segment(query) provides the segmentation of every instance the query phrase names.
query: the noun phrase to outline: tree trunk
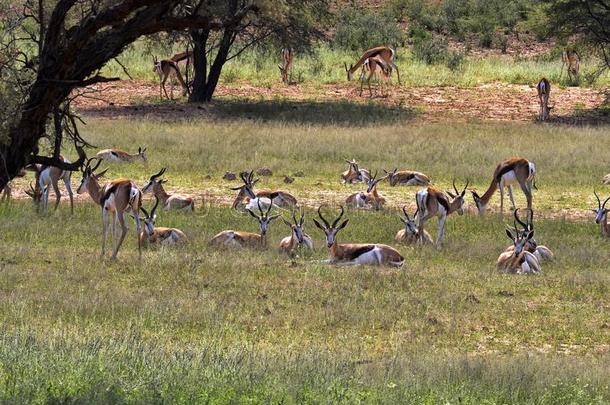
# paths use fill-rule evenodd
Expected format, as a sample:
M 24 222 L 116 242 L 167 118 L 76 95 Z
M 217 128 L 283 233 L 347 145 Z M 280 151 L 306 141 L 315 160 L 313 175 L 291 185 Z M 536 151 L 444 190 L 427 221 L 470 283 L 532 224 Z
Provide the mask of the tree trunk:
M 217 86 L 223 66 L 226 62 L 229 52 L 235 38 L 235 33 L 230 27 L 225 29 L 219 47 L 217 54 L 210 70 L 205 88 L 204 99 L 209 102 L 212 98 L 214 92 Z
M 194 45 L 193 74 L 194 72 L 193 84 L 193 88 L 189 98 L 189 102 L 202 102 L 206 101 L 205 96 L 205 92 L 207 80 L 207 56 L 206 52 L 209 35 L 210 32 L 205 30 L 191 30 L 190 34 Z

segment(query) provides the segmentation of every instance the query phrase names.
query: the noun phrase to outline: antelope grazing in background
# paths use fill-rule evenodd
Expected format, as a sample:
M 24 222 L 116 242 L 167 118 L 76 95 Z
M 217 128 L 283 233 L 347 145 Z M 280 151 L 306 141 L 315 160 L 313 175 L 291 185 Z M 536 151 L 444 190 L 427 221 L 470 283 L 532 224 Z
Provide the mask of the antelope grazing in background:
M 402 207 L 403 214 L 404 212 L 404 217 L 398 215 L 400 219 L 404 224 L 404 228 L 399 230 L 396 234 L 395 241 L 410 244 L 414 244 L 418 242 L 428 243 L 432 244 L 433 240 L 428 232 L 424 230 L 422 234 L 418 236 L 418 227 L 415 221 L 418 215 L 418 211 L 417 209 L 412 219 L 409 216 L 407 211 L 406 205 Z
M 469 183 L 468 180 L 463 190 L 460 193 L 455 186 L 455 181 L 453 181 L 453 187 L 455 195 L 450 192 L 446 192 L 452 199 L 450 202 L 446 194 L 441 191 L 431 187 L 421 190 L 416 193 L 416 200 L 418 212 L 418 237 L 421 239 L 424 232 L 424 225 L 426 221 L 435 216 L 438 217 L 439 225 L 436 238 L 436 245 L 440 246 L 444 233 L 447 216 L 455 212 L 463 216 L 464 196 Z
M 396 167 L 393 171 L 389 172 L 384 169 L 389 184 L 393 187 L 398 185 L 413 186 L 426 186 L 430 184 L 430 180 L 429 177 L 422 173 L 416 171 L 404 170 L 399 171 Z
M 506 228 L 506 233 L 508 237 L 513 243 L 513 249 L 501 253 L 497 260 L 496 265 L 498 270 L 511 273 L 522 274 L 539 273 L 541 270 L 539 262 L 534 255 L 525 249 L 525 247 L 533 236 L 534 231 L 530 231 L 524 234 L 517 232 L 513 235 L 512 231 Z
M 301 208 L 299 221 L 297 220 L 294 211 L 292 214 L 293 223 L 291 223 L 282 217 L 283 222 L 291 229 L 291 235 L 284 238 L 280 241 L 280 251 L 289 255 L 290 256 L 294 256 L 299 248 L 305 248 L 309 250 L 313 250 L 313 242 L 310 236 L 304 233 L 304 225 L 305 221 L 303 208 Z
M 338 225 L 345 211 L 341 205 L 341 211 L 339 216 L 333 221 L 332 226 L 322 215 L 320 206 L 318 209 L 318 214 L 324 226 L 319 223 L 316 219 L 313 220 L 316 226 L 324 232 L 326 237 L 326 242 L 330 255 L 329 263 L 334 264 L 361 265 L 385 265 L 397 267 L 401 267 L 404 263 L 404 258 L 396 249 L 384 244 L 346 243 L 340 244 L 336 242 L 336 237 L 338 232 L 347 226 L 349 219 L 344 220 L 340 225 Z
M 369 97 L 373 97 L 371 86 L 371 79 L 376 76 L 377 80 L 377 89 L 379 90 L 381 97 L 387 97 L 389 94 L 389 90 L 388 83 L 391 76 L 391 67 L 384 62 L 380 57 L 373 57 L 371 58 L 367 58 L 362 65 L 360 80 L 361 84 L 359 96 L 362 96 L 364 83 L 366 80 L 369 92 Z M 385 95 L 383 90 L 384 86 L 382 83 L 385 83 L 386 92 Z
M 344 160 L 349 164 L 348 170 L 343 172 L 341 175 L 342 180 L 342 184 L 351 184 L 364 181 L 370 177 L 370 172 L 365 169 L 359 169 L 358 164 L 355 159 L 350 160 Z
M 540 263 L 544 261 L 552 261 L 554 258 L 554 253 L 547 247 L 543 245 L 538 245 L 536 241 L 533 237 L 533 232 L 532 237 L 528 238 L 524 246 L 525 250 L 533 254 Z M 523 222 L 518 215 L 519 208 L 514 211 L 514 220 L 515 226 L 512 230 L 515 234 L 523 237 L 528 233 L 534 231 L 533 218 L 533 210 L 528 210 L 528 216 L 526 219 L 527 222 Z M 507 252 L 513 251 L 515 247 L 514 243 L 505 250 Z M 518 229 L 516 225 L 517 223 L 522 226 L 523 229 Z
M 260 199 L 257 199 L 257 204 L 260 215 L 255 214 L 252 210 L 248 209 L 249 214 L 257 220 L 259 224 L 260 234 L 255 233 L 230 230 L 223 231 L 214 236 L 209 243 L 211 246 L 231 248 L 266 248 L 267 244 L 266 237 L 269 225 L 273 220 L 280 216 L 279 214 L 269 216 L 271 210 L 273 206 L 273 201 L 274 195 L 271 196 L 271 201 L 266 211 L 263 211 Z
M 545 78 L 542 78 L 537 85 L 537 92 L 539 100 L 540 107 L 539 118 L 540 121 L 546 121 L 549 117 L 550 111 L 553 107 L 549 106 L 548 103 L 551 90 L 551 86 L 549 81 Z
M 178 53 L 174 55 L 170 58 L 171 61 L 176 63 L 179 67 L 179 64 L 183 62 L 188 66 L 193 64 L 193 52 L 190 50 L 184 52 Z
M 150 246 L 159 245 L 163 246 L 181 244 L 186 243 L 188 240 L 185 234 L 180 230 L 175 228 L 155 227 L 156 215 L 155 213 L 160 201 L 160 199 L 155 195 L 155 203 L 149 214 L 144 207 L 139 208 L 144 213 L 145 217 L 141 219 L 144 223 L 144 229 L 140 235 L 140 244 L 143 246 Z
M 564 66 L 567 66 L 567 71 L 568 77 L 571 83 L 578 78 L 579 73 L 580 61 L 580 57 L 578 53 L 574 50 L 566 50 L 562 52 L 562 63 L 561 74 L 563 74 Z
M 101 158 L 93 168 L 90 165 L 94 158 L 86 162 L 81 183 L 77 190 L 78 195 L 87 191 L 95 202 L 96 202 L 102 207 L 102 220 L 103 230 L 102 251 L 101 256 L 104 257 L 106 252 L 106 243 L 108 226 L 110 221 L 110 215 L 112 215 L 112 240 L 114 247 L 111 259 L 115 259 L 126 235 L 128 229 L 125 222 L 124 213 L 130 211 L 135 221 L 137 234 L 138 254 L 141 259 L 141 254 L 140 233 L 141 229 L 139 213 L 141 206 L 141 193 L 134 182 L 128 179 L 120 178 L 112 181 L 102 188 L 97 181 L 106 171 L 95 175 L 95 171 L 102 162 Z M 121 234 L 118 241 L 115 243 L 116 234 L 115 230 L 117 219 L 121 227 Z
M 38 186 L 41 193 L 40 201 L 42 206 L 42 210 L 46 213 L 48 210 L 48 203 L 50 188 L 52 187 L 56 196 L 55 210 L 58 208 L 61 197 L 61 193 L 59 189 L 58 183 L 60 179 L 64 182 L 70 201 L 71 212 L 73 213 L 73 194 L 70 181 L 72 172 L 51 166 L 44 166 L 39 168 L 38 167 L 39 172 L 36 177 L 37 177 Z M 60 155 L 60 160 L 66 163 L 71 163 Z
M 168 194 L 164 189 L 162 184 L 168 181 L 165 179 L 159 179 L 165 172 L 167 168 L 162 168 L 158 173 L 151 176 L 148 182 L 142 190 L 143 193 L 153 192 L 156 198 L 161 201 L 164 209 L 168 210 L 172 209 L 189 211 L 193 212 L 195 208 L 193 198 L 184 196 L 177 194 Z
M 232 205 L 233 210 L 242 206 L 244 199 L 246 200 L 245 208 L 251 210 L 256 208 L 259 204 L 264 207 L 271 205 L 271 195 L 274 195 L 274 204 L 279 207 L 292 208 L 296 206 L 297 202 L 296 198 L 287 192 L 279 190 L 262 190 L 254 193 L 254 186 L 260 179 L 253 179 L 254 171 L 239 173 L 244 185 L 232 188 L 230 190 L 239 191 Z
M 123 150 L 117 148 L 105 149 L 97 152 L 96 157 L 99 159 L 103 159 L 109 162 L 132 162 L 138 160 L 145 162 L 147 161 L 146 152 L 147 148 L 138 147 L 138 153 L 130 154 Z
M 281 75 L 282 82 L 285 84 L 290 84 L 290 74 L 292 69 L 294 54 L 293 48 L 283 48 L 281 51 L 282 63 L 278 65 Z
M 504 187 L 507 186 L 513 210 L 516 209 L 512 189 L 513 183 L 518 183 L 526 197 L 528 210 L 532 208 L 532 187 L 536 172 L 535 164 L 524 158 L 516 157 L 501 162 L 495 169 L 491 183 L 486 192 L 481 197 L 475 190 L 471 191 L 473 198 L 478 210 L 479 214 L 484 214 L 491 198 L 498 188 L 500 192 L 500 213 L 503 214 Z
M 610 185 L 610 173 L 606 175 L 605 175 L 603 179 L 602 178 L 602 183 L 606 185 Z
M 395 50 L 390 47 L 386 46 L 382 46 L 378 47 L 372 48 L 365 51 L 361 58 L 357 61 L 355 65 L 350 65 L 349 70 L 346 64 L 344 64 L 347 73 L 347 77 L 348 81 L 352 81 L 353 73 L 355 72 L 362 66 L 367 59 L 377 57 L 382 60 L 384 64 L 388 66 L 392 69 L 395 69 L 397 73 L 399 86 L 401 84 L 399 71 L 394 61 L 395 59 Z
M 370 206 L 376 210 L 382 209 L 386 201 L 386 200 L 377 193 L 377 184 L 381 181 L 385 179 L 385 177 L 377 179 L 377 171 L 375 175 L 367 179 L 367 191 L 354 193 L 347 197 L 345 202 L 347 207 L 354 208 L 363 208 Z
M 596 215 L 595 222 L 601 226 L 601 233 L 603 237 L 610 238 L 610 224 L 608 224 L 608 213 L 609 209 L 606 208 L 606 205 L 610 199 L 609 197 L 602 203 L 600 198 L 594 189 L 594 194 L 597 200 L 598 204 L 598 209 L 591 209 Z
M 158 61 L 156 57 L 153 58 L 153 72 L 156 72 L 159 77 L 160 89 L 160 98 L 163 99 L 163 94 L 165 94 L 165 98 L 173 100 L 174 78 L 178 80 L 183 89 L 183 95 L 189 94 L 189 89 L 182 76 L 178 67 L 177 63 L 171 60 L 164 60 Z M 165 86 L 165 84 L 168 78 L 170 78 L 171 89 L 170 90 L 171 98 L 168 95 Z

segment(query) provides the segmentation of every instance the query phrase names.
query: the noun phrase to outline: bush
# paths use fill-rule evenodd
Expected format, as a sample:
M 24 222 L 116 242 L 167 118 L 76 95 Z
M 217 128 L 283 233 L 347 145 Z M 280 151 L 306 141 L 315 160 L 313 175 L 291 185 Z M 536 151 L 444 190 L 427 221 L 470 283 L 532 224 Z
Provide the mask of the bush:
M 353 8 L 340 13 L 338 26 L 333 38 L 333 44 L 336 48 L 354 51 L 361 51 L 376 46 L 386 45 L 397 46 L 404 44 L 404 36 L 397 22 L 387 13 L 379 14 Z
M 422 61 L 427 64 L 437 64 L 445 62 L 447 60 L 449 53 L 447 42 L 443 39 L 439 37 L 425 37 L 414 40 L 413 51 L 415 58 Z

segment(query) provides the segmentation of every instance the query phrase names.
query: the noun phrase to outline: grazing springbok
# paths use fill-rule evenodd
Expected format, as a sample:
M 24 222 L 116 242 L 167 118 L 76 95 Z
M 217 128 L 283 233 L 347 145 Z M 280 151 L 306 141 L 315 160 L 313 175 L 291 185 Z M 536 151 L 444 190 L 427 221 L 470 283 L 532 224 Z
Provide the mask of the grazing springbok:
M 140 244 L 143 246 L 150 246 L 161 245 L 159 246 L 173 245 L 186 243 L 188 240 L 185 234 L 180 230 L 175 228 L 155 227 L 156 215 L 155 213 L 160 201 L 160 200 L 155 194 L 155 203 L 149 214 L 144 207 L 139 208 L 144 213 L 145 217 L 141 219 L 144 223 L 144 229 L 140 235 Z
M 370 206 L 377 210 L 382 209 L 386 201 L 385 199 L 378 194 L 377 188 L 377 184 L 381 181 L 385 179 L 385 177 L 377 179 L 377 171 L 375 174 L 367 179 L 367 191 L 354 193 L 347 197 L 345 203 L 347 207 L 354 208 L 365 208 L 366 206 Z
M 377 57 L 381 59 L 385 65 L 389 66 L 391 69 L 395 69 L 397 73 L 399 86 L 401 84 L 399 71 L 394 61 L 396 56 L 395 50 L 390 47 L 386 46 L 382 46 L 378 47 L 372 48 L 364 52 L 361 58 L 357 61 L 355 65 L 350 65 L 349 70 L 346 64 L 344 64 L 347 74 L 347 78 L 350 82 L 353 76 L 353 75 L 367 59 Z
M 258 220 L 259 224 L 260 234 L 248 232 L 229 230 L 223 231 L 214 236 L 209 243 L 211 246 L 231 248 L 260 248 L 265 249 L 267 245 L 266 236 L 269 225 L 273 220 L 280 216 L 280 214 L 269 216 L 269 214 L 273 206 L 273 201 L 274 195 L 271 196 L 271 201 L 266 211 L 263 210 L 260 199 L 257 199 L 257 204 L 260 215 L 255 214 L 252 210 L 248 209 L 247 210 L 251 216 Z
M 554 260 L 554 253 L 547 247 L 543 245 L 538 245 L 532 234 L 531 238 L 527 239 L 524 249 L 533 254 L 540 263 L 544 261 L 550 261 Z M 519 209 L 515 209 L 514 214 L 515 226 L 512 230 L 515 234 L 519 234 L 520 236 L 524 236 L 531 231 L 534 231 L 533 218 L 533 210 L 528 210 L 528 216 L 525 223 L 519 218 L 518 213 Z M 511 245 L 504 251 L 513 251 L 515 246 Z M 522 231 L 516 227 L 517 223 L 523 227 Z
M 396 167 L 393 171 L 389 172 L 384 169 L 389 185 L 393 187 L 398 185 L 413 186 L 427 186 L 431 183 L 429 177 L 424 174 L 420 172 L 407 170 L 403 170 L 399 171 Z
M 246 202 L 245 208 L 250 210 L 255 209 L 259 204 L 259 200 L 261 206 L 266 207 L 271 204 L 271 196 L 274 195 L 274 204 L 279 207 L 292 208 L 296 207 L 297 203 L 296 198 L 286 191 L 278 190 L 262 190 L 254 193 L 254 186 L 260 179 L 253 179 L 254 171 L 239 173 L 244 185 L 232 188 L 230 190 L 239 191 L 232 205 L 232 209 L 236 209 L 243 205 L 244 198 Z
M 321 212 L 321 207 L 318 208 L 318 215 L 324 225 L 322 225 L 315 219 L 313 220 L 316 226 L 324 232 L 326 237 L 326 242 L 330 254 L 329 263 L 334 264 L 363 265 L 387 265 L 397 267 L 401 267 L 404 263 L 404 257 L 395 249 L 390 246 L 383 244 L 353 243 L 344 243 L 340 244 L 336 242 L 336 237 L 338 232 L 347 226 L 349 219 L 347 219 L 338 225 L 344 213 L 343 205 L 341 208 L 341 214 L 333 221 L 332 225 L 324 218 Z
M 40 201 L 42 205 L 42 209 L 45 214 L 48 210 L 48 203 L 50 188 L 52 187 L 56 196 L 55 210 L 58 208 L 61 197 L 61 193 L 58 185 L 60 178 L 64 182 L 70 201 L 71 212 L 73 213 L 73 194 L 70 181 L 72 172 L 67 170 L 65 170 L 52 166 L 41 166 L 37 175 L 38 186 L 41 191 L 41 196 Z M 60 155 L 59 159 L 66 163 L 71 163 Z
M 434 216 L 438 217 L 439 224 L 435 244 L 440 247 L 444 233 L 447 216 L 455 212 L 461 215 L 463 214 L 464 196 L 469 183 L 467 179 L 466 185 L 460 193 L 456 188 L 455 181 L 453 181 L 453 187 L 455 195 L 447 190 L 446 194 L 439 190 L 431 187 L 421 190 L 416 193 L 416 200 L 418 212 L 418 238 L 423 238 L 425 222 Z M 447 196 L 448 194 L 452 199 L 450 202 Z
M 345 160 L 349 166 L 348 170 L 343 172 L 341 175 L 342 180 L 342 184 L 352 184 L 358 182 L 366 181 L 370 176 L 370 172 L 365 169 L 359 169 L 358 164 L 355 159 L 350 160 Z
M 37 180 L 34 182 L 30 182 L 29 189 L 24 190 L 25 193 L 32 198 L 34 204 L 38 209 L 41 200 L 42 198 L 42 191 L 38 185 L 38 181 Z M 36 186 L 34 184 L 35 182 Z
M 433 244 L 433 241 L 429 233 L 426 231 L 422 232 L 421 239 L 418 235 L 418 227 L 415 221 L 418 215 L 418 211 L 417 209 L 413 217 L 414 218 L 409 218 L 406 205 L 402 207 L 404 217 L 399 215 L 400 220 L 405 224 L 404 228 L 399 230 L 396 234 L 395 239 L 398 242 L 410 244 L 414 244 L 420 242 Z
M 391 69 L 380 57 L 373 57 L 365 60 L 362 67 L 360 78 L 361 86 L 359 96 L 362 96 L 364 82 L 366 81 L 369 91 L 369 97 L 373 96 L 370 82 L 373 77 L 376 77 L 378 85 L 377 88 L 379 90 L 381 97 L 387 97 L 389 93 L 387 83 L 391 76 Z M 386 93 L 384 96 L 382 81 L 386 83 Z
M 598 209 L 591 209 L 596 215 L 595 222 L 601 226 L 601 233 L 603 237 L 610 238 L 610 225 L 607 218 L 609 210 L 606 205 L 610 199 L 609 197 L 602 203 L 600 199 L 595 190 L 594 189 L 594 194 L 597 200 L 598 204 Z
M 498 188 L 500 192 L 500 213 L 503 214 L 504 187 L 507 186 L 513 210 L 516 209 L 512 189 L 513 183 L 518 183 L 526 197 L 528 210 L 532 208 L 532 187 L 536 172 L 535 164 L 524 158 L 518 157 L 514 157 L 500 163 L 495 169 L 491 183 L 486 192 L 480 197 L 476 191 L 471 191 L 473 198 L 478 210 L 479 214 L 484 214 L 491 198 Z
M 153 192 L 156 198 L 160 200 L 164 209 L 169 210 L 171 209 L 189 211 L 193 212 L 195 208 L 193 198 L 176 194 L 169 194 L 164 190 L 163 185 L 168 180 L 159 178 L 166 172 L 166 168 L 162 168 L 158 173 L 151 176 L 148 182 L 142 190 L 143 193 Z
M 290 84 L 290 74 L 292 69 L 294 54 L 293 48 L 283 48 L 281 51 L 282 63 L 278 65 L 281 75 L 282 82 L 285 84 Z
M 171 60 L 164 60 L 158 61 L 155 56 L 153 59 L 153 71 L 159 76 L 160 90 L 160 98 L 163 99 L 163 94 L 165 94 L 165 98 L 173 100 L 174 78 L 178 80 L 183 89 L 183 95 L 189 94 L 189 89 L 181 74 L 177 63 Z M 170 90 L 171 98 L 168 95 L 165 86 L 165 84 L 168 78 L 170 78 L 171 89 Z
M 280 242 L 280 251 L 289 255 L 290 256 L 294 256 L 299 248 L 305 248 L 313 251 L 313 242 L 310 236 L 304 233 L 304 226 L 305 220 L 303 207 L 302 209 L 301 207 L 299 220 L 297 220 L 294 211 L 292 214 L 293 223 L 291 223 L 282 217 L 283 222 L 291 229 L 291 235 L 284 238 Z
M 508 237 L 513 243 L 512 249 L 508 249 L 501 253 L 497 260 L 496 265 L 498 270 L 511 273 L 522 274 L 539 273 L 541 269 L 538 259 L 530 252 L 526 248 L 534 234 L 533 230 L 522 232 L 518 231 L 516 221 L 514 224 L 515 233 L 510 229 L 505 230 Z
M 562 52 L 562 64 L 561 73 L 562 75 L 564 66 L 567 66 L 567 72 L 570 82 L 578 78 L 579 73 L 580 61 L 580 57 L 578 53 L 574 50 L 566 50 Z
M 147 148 L 138 147 L 138 153 L 130 154 L 123 150 L 117 148 L 105 149 L 100 151 L 95 155 L 99 159 L 103 159 L 109 162 L 130 162 L 138 160 L 147 161 L 146 152 Z
M 539 118 L 540 121 L 545 121 L 549 119 L 550 110 L 554 107 L 548 105 L 551 88 L 550 82 L 546 78 L 542 78 L 537 85 L 537 92 L 539 100 L 540 107 Z
M 115 259 L 126 235 L 128 229 L 125 222 L 124 213 L 130 210 L 135 221 L 137 233 L 138 253 L 140 259 L 141 255 L 140 233 L 141 229 L 139 213 L 142 201 L 142 196 L 141 192 L 133 181 L 123 178 L 116 179 L 107 184 L 102 188 L 99 184 L 99 179 L 106 171 L 95 175 L 95 171 L 103 161 L 100 158 L 95 167 L 91 167 L 91 163 L 95 157 L 86 161 L 83 171 L 83 175 L 81 183 L 77 189 L 77 193 L 81 194 L 87 191 L 95 202 L 101 206 L 102 210 L 102 220 L 103 230 L 102 251 L 101 256 L 104 257 L 106 252 L 106 243 L 108 227 L 110 220 L 110 216 L 112 213 L 112 240 L 114 247 L 111 259 Z M 117 218 L 121 227 L 121 234 L 117 243 L 115 243 L 116 233 L 115 231 Z

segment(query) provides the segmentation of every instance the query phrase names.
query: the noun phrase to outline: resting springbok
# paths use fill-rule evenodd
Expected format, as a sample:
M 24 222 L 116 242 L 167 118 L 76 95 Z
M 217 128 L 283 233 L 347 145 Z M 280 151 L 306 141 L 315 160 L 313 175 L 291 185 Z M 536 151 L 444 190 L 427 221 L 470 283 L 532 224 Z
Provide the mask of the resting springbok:
M 162 168 L 158 173 L 151 176 L 148 183 L 146 184 L 142 190 L 143 193 L 153 192 L 156 198 L 160 200 L 164 209 L 168 210 L 172 209 L 189 211 L 193 212 L 195 208 L 193 198 L 176 194 L 168 194 L 164 189 L 162 184 L 168 181 L 165 179 L 159 179 L 165 172 L 167 168 Z
M 181 74 L 177 63 L 171 60 L 164 60 L 158 61 L 156 57 L 153 58 L 153 71 L 159 76 L 160 90 L 160 98 L 163 99 L 163 92 L 168 100 L 169 98 L 165 87 L 165 83 L 169 77 L 171 86 L 170 90 L 171 98 L 173 101 L 174 78 L 178 80 L 183 89 L 183 95 L 189 94 L 189 89 Z
M 279 246 L 281 252 L 288 254 L 290 256 L 294 256 L 299 248 L 306 248 L 313 251 L 313 242 L 310 236 L 304 233 L 304 225 L 305 221 L 303 208 L 300 209 L 300 219 L 297 221 L 294 211 L 292 214 L 293 223 L 291 223 L 282 217 L 283 222 L 291 229 L 291 235 L 282 239 Z
M 500 254 L 497 260 L 496 265 L 497 269 L 504 272 L 522 274 L 539 273 L 541 270 L 539 262 L 533 254 L 526 250 L 526 246 L 531 238 L 533 237 L 534 231 L 529 231 L 525 233 L 516 232 L 513 234 L 510 229 L 506 229 L 506 233 L 509 239 L 513 242 L 513 246 L 512 250 L 507 250 Z
M 471 191 L 473 198 L 478 210 L 479 214 L 484 214 L 491 198 L 498 188 L 500 192 L 500 212 L 503 213 L 504 187 L 507 185 L 513 211 L 516 207 L 512 191 L 512 184 L 518 183 L 526 197 L 528 210 L 532 208 L 532 187 L 536 172 L 535 164 L 524 158 L 518 157 L 514 157 L 500 163 L 495 169 L 491 183 L 486 192 L 480 197 L 476 191 Z
M 313 219 L 315 225 L 325 233 L 327 246 L 329 249 L 330 256 L 329 263 L 334 264 L 361 265 L 387 265 L 397 267 L 401 267 L 404 263 L 404 257 L 395 249 L 387 245 L 383 244 L 344 243 L 340 244 L 336 242 L 336 237 L 338 232 L 347 226 L 349 219 L 347 219 L 337 226 L 344 213 L 343 205 L 341 208 L 341 213 L 333 222 L 331 226 L 321 213 L 321 207 L 318 208 L 318 214 L 324 226 L 319 223 L 316 219 Z
M 386 97 L 389 95 L 387 82 L 389 81 L 391 73 L 391 69 L 380 57 L 372 57 L 366 59 L 362 65 L 360 80 L 361 84 L 359 96 L 362 96 L 364 82 L 366 81 L 369 91 L 369 96 L 372 97 L 371 80 L 374 76 L 377 77 L 378 89 L 382 97 Z M 384 96 L 384 94 L 382 81 L 385 82 L 386 92 Z
M 293 48 L 284 48 L 281 50 L 282 64 L 277 64 L 281 74 L 282 83 L 286 84 L 290 84 L 290 73 L 292 69 L 293 60 L 294 56 L 294 52 Z
M 95 175 L 95 171 L 102 162 L 101 158 L 93 168 L 90 165 L 95 157 L 86 161 L 83 171 L 83 175 L 81 183 L 77 189 L 77 193 L 81 194 L 87 191 L 95 202 L 101 206 L 102 210 L 102 220 L 103 230 L 102 251 L 101 256 L 104 257 L 106 252 L 106 243 L 108 226 L 110 221 L 110 216 L 112 213 L 112 241 L 114 245 L 114 249 L 111 258 L 115 259 L 126 235 L 128 229 L 125 223 L 124 213 L 130 211 L 135 220 L 137 233 L 138 253 L 140 259 L 141 255 L 140 233 L 141 229 L 139 213 L 142 201 L 142 196 L 141 192 L 133 181 L 123 178 L 116 179 L 107 184 L 102 188 L 99 184 L 98 180 L 106 171 Z M 115 232 L 117 218 L 121 227 L 121 236 L 115 244 Z
M 418 238 L 423 238 L 425 222 L 434 216 L 438 216 L 439 225 L 436 238 L 436 245 L 440 246 L 444 233 L 447 216 L 455 212 L 461 215 L 463 214 L 464 196 L 470 181 L 467 181 L 463 190 L 460 193 L 455 186 L 455 181 L 453 181 L 453 188 L 456 194 L 455 195 L 447 191 L 446 194 L 439 190 L 431 187 L 421 190 L 416 193 L 416 200 L 418 212 Z M 450 202 L 446 195 L 449 195 L 452 199 Z
M 540 121 L 545 121 L 549 119 L 550 110 L 554 107 L 549 106 L 548 103 L 551 90 L 551 86 L 549 81 L 545 78 L 542 78 L 537 85 L 537 92 L 539 100 L 540 107 L 539 118 Z
M 395 69 L 397 73 L 399 86 L 401 84 L 400 79 L 400 74 L 398 68 L 394 62 L 395 58 L 395 50 L 390 47 L 386 46 L 382 46 L 378 47 L 372 48 L 364 52 L 361 58 L 357 61 L 355 65 L 350 65 L 349 70 L 346 64 L 344 64 L 347 74 L 347 78 L 350 82 L 353 76 L 353 75 L 367 59 L 371 58 L 378 57 L 382 60 L 384 64 L 388 66 L 392 69 Z
M 402 208 L 405 217 L 398 215 L 401 221 L 404 223 L 405 227 L 397 232 L 395 237 L 395 241 L 410 244 L 414 244 L 418 242 L 428 243 L 432 244 L 433 240 L 428 232 L 424 230 L 423 234 L 421 236 L 421 240 L 418 236 L 418 228 L 415 219 L 418 215 L 418 211 L 417 209 L 413 217 L 414 218 L 410 218 L 405 205 Z
M 349 166 L 348 170 L 343 172 L 341 175 L 342 180 L 342 184 L 352 184 L 358 182 L 366 181 L 370 176 L 370 172 L 365 169 L 359 169 L 358 164 L 355 159 L 350 160 L 345 160 Z
M 420 172 L 407 170 L 403 170 L 399 171 L 396 167 L 393 171 L 389 172 L 384 169 L 389 185 L 393 187 L 398 185 L 413 186 L 426 186 L 430 184 L 430 180 L 428 176 Z
M 294 208 L 297 204 L 296 198 L 286 191 L 276 190 L 262 190 L 254 193 L 254 186 L 260 179 L 253 179 L 254 171 L 239 173 L 244 185 L 232 188 L 230 189 L 235 191 L 240 190 L 232 205 L 233 210 L 241 207 L 245 198 L 246 202 L 245 208 L 250 210 L 255 209 L 259 204 L 259 200 L 261 206 L 266 207 L 271 204 L 271 195 L 274 195 L 274 203 L 277 207 Z
M 59 168 L 51 166 L 43 166 L 39 168 L 39 172 L 37 175 L 38 186 L 42 193 L 40 201 L 42 205 L 42 209 L 45 214 L 48 210 L 48 202 L 50 189 L 52 186 L 56 197 L 55 210 L 58 208 L 61 197 L 61 193 L 58 186 L 58 183 L 60 179 L 64 182 L 70 201 L 71 212 L 73 213 L 73 194 L 70 181 L 72 172 L 67 170 L 63 170 Z M 66 163 L 71 163 L 60 155 L 59 159 Z
M 603 179 L 602 178 L 602 183 L 606 185 L 610 185 L 610 173 L 606 175 L 605 175 Z
M 385 177 L 377 179 L 377 171 L 374 176 L 367 178 L 367 191 L 354 193 L 347 197 L 345 202 L 347 207 L 354 208 L 365 208 L 368 204 L 376 210 L 382 209 L 386 201 L 386 200 L 377 193 L 377 184 L 381 181 L 385 179 Z
M 554 260 L 554 253 L 547 247 L 543 245 L 538 245 L 536 241 L 533 237 L 527 239 L 527 243 L 525 244 L 524 249 L 533 254 L 540 263 L 544 261 L 550 261 Z M 529 232 L 534 230 L 533 219 L 533 210 L 528 210 L 528 216 L 525 223 L 519 218 L 518 213 L 519 209 L 514 210 L 515 227 L 512 231 L 524 237 Z M 505 251 L 508 252 L 514 250 L 514 245 L 510 245 Z M 516 223 L 522 226 L 523 230 L 520 230 L 516 227 Z
M 230 248 L 260 248 L 265 249 L 267 245 L 266 236 L 269 225 L 273 220 L 280 216 L 280 214 L 269 216 L 269 214 L 273 206 L 273 202 L 274 194 L 271 197 L 271 202 L 268 206 L 268 209 L 264 212 L 259 199 L 257 199 L 257 204 L 260 215 L 255 214 L 252 210 L 248 209 L 247 210 L 251 216 L 258 220 L 259 224 L 260 234 L 248 232 L 229 230 L 223 231 L 214 236 L 209 243 L 212 246 Z
M 138 147 L 138 152 L 134 154 L 130 154 L 127 152 L 117 148 L 105 149 L 100 151 L 95 155 L 99 159 L 103 159 L 109 162 L 131 162 L 137 160 L 148 161 L 145 153 L 147 148 Z
M 567 72 L 570 82 L 578 78 L 580 62 L 580 58 L 578 53 L 574 50 L 566 50 L 562 52 L 562 66 L 561 73 L 563 73 L 564 66 L 567 66 Z
M 609 196 L 602 204 L 600 199 L 595 190 L 594 189 L 594 194 L 597 200 L 598 204 L 598 208 L 592 210 L 596 215 L 595 222 L 601 226 L 601 233 L 603 237 L 610 238 L 610 225 L 607 218 L 609 210 L 606 207 L 606 205 L 610 199 Z
M 188 240 L 185 234 L 180 230 L 175 228 L 155 227 L 156 215 L 155 213 L 160 201 L 160 199 L 155 195 L 155 203 L 149 214 L 142 206 L 140 209 L 144 213 L 145 217 L 141 219 L 144 223 L 144 229 L 140 236 L 140 244 L 143 246 L 148 246 L 159 245 L 163 246 L 181 244 L 186 243 Z

